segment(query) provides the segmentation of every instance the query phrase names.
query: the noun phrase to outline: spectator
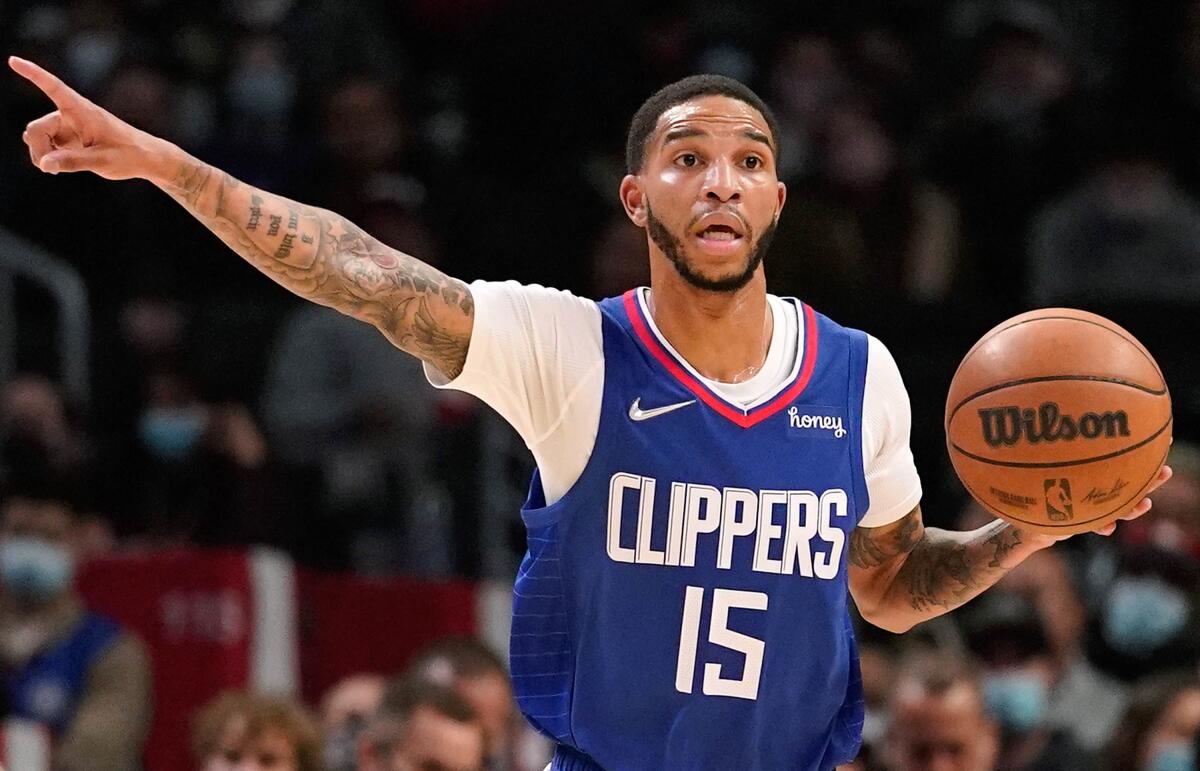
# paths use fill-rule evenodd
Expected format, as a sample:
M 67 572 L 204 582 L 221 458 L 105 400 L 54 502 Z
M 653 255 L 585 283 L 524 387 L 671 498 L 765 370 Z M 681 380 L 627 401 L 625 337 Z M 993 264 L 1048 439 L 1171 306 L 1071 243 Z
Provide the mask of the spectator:
M 524 758 L 526 751 L 521 740 L 530 731 L 518 716 L 507 669 L 500 658 L 478 639 L 467 637 L 450 637 L 435 642 L 416 654 L 409 665 L 408 674 L 453 689 L 469 703 L 477 716 L 484 732 L 486 752 L 486 768 L 490 771 L 510 771 L 528 766 Z M 549 760 L 549 752 L 545 751 L 545 763 Z
M 76 425 L 59 387 L 43 376 L 23 373 L 6 383 L 0 393 L 0 435 L 3 439 L 0 454 L 0 478 L 9 473 L 19 476 L 38 475 L 50 467 L 56 468 L 79 467 L 90 459 L 91 451 L 86 438 Z
M 448 516 L 415 528 L 414 519 L 425 502 L 441 499 L 443 492 L 436 487 L 433 471 L 437 448 L 435 394 L 425 383 L 420 362 L 398 354 L 390 342 L 373 329 L 329 309 L 310 306 L 296 309 L 286 323 L 276 344 L 264 393 L 264 410 L 269 436 L 289 478 L 299 482 L 288 487 L 298 493 L 296 506 L 307 526 L 300 552 L 307 561 L 333 568 L 351 565 L 362 572 L 387 573 L 403 570 L 415 575 L 436 575 L 448 572 L 450 543 Z
M 1125 549 L 1119 554 L 1115 574 L 1100 593 L 1097 611 L 1090 619 L 1085 637 L 1085 649 L 1089 659 L 1100 670 L 1125 684 L 1166 670 L 1194 667 L 1200 662 L 1200 614 L 1197 603 L 1197 591 L 1200 586 L 1200 562 L 1190 556 L 1152 545 Z
M 1000 752 L 998 768 L 1008 771 L 1094 771 L 1098 760 L 1080 747 L 1069 731 L 1048 721 L 1049 711 L 1064 672 L 1061 660 L 1054 655 L 1047 633 L 1034 605 L 1022 596 L 995 588 L 964 609 L 961 618 L 968 647 L 979 660 L 985 703 L 1000 727 Z
M 893 771 L 995 771 L 998 754 L 998 730 L 995 722 L 985 709 L 982 689 L 977 676 L 963 661 L 944 654 L 927 653 L 910 658 L 904 663 L 897 674 L 893 694 L 892 717 L 886 740 L 887 768 Z
M 1038 305 L 1110 303 L 1128 301 L 1188 302 L 1200 295 L 1200 204 L 1178 186 L 1159 151 L 1146 145 L 1147 127 L 1127 129 L 1134 135 L 1107 149 L 1087 178 L 1059 201 L 1045 208 L 1032 230 L 1030 299 Z
M 1067 556 L 1072 553 L 1060 548 L 1035 553 L 999 581 L 996 588 L 1020 596 L 1032 606 L 1046 635 L 1047 650 L 1062 673 L 1051 693 L 1046 715 L 1047 724 L 1066 729 L 1077 744 L 1090 752 L 1099 752 L 1105 747 L 1125 708 L 1127 694 L 1124 686 L 1096 669 L 1082 653 L 1083 634 L 1086 623 L 1086 611 L 1073 577 L 1074 572 Z M 964 510 L 960 526 L 972 529 L 994 518 L 974 502 Z
M 374 190 L 385 187 L 407 207 L 418 210 L 425 203 L 428 191 L 424 183 L 412 173 L 410 158 L 413 150 L 413 116 L 405 109 L 399 84 L 372 75 L 349 75 L 335 83 L 323 99 L 320 130 L 323 155 L 317 204 L 337 200 L 339 212 L 355 221 Z
M 259 695 L 240 691 L 228 691 L 220 694 L 203 707 L 193 719 L 192 746 L 197 766 L 200 771 L 322 771 L 320 738 L 316 722 L 306 710 L 289 699 Z
M 844 95 L 826 105 L 824 115 L 814 134 L 819 152 L 814 174 L 793 187 L 779 223 L 773 261 L 768 263 L 768 277 L 777 292 L 800 295 L 815 303 L 862 313 L 864 307 L 879 307 L 881 290 L 909 302 L 937 302 L 947 298 L 958 267 L 959 212 L 952 199 L 906 166 L 898 143 L 873 106 L 861 97 Z
M 1200 682 L 1193 671 L 1165 674 L 1141 683 L 1136 688 L 1129 707 L 1114 736 L 1108 754 L 1110 761 L 1109 771 L 1190 771 L 1196 768 L 1196 737 L 1200 729 Z
M 136 422 L 136 440 L 127 457 L 113 459 L 118 467 L 111 476 L 122 489 L 111 492 L 116 499 L 133 494 L 128 507 L 138 512 L 144 533 L 159 542 L 191 542 L 209 546 L 275 541 L 276 513 L 271 504 L 270 470 L 266 442 L 247 406 L 236 401 L 217 402 L 204 399 L 195 380 L 182 369 L 168 365 L 145 376 L 146 398 Z M 139 468 L 139 474 L 132 480 L 119 469 Z
M 358 741 L 363 730 L 381 703 L 386 682 L 380 674 L 356 674 L 343 679 L 330 688 L 321 700 L 319 715 L 323 739 L 325 771 L 356 771 L 356 753 Z
M 417 771 L 434 768 L 444 771 L 480 771 L 484 768 L 485 746 L 483 729 L 475 712 L 467 701 L 451 689 L 419 678 L 407 678 L 395 682 L 388 688 L 379 711 L 366 728 L 359 744 L 359 771 Z
M 830 37 L 819 35 L 805 35 L 783 43 L 769 79 L 772 102 L 780 124 L 780 146 L 786 148 L 780 159 L 780 179 L 792 180 L 809 174 L 818 155 L 814 146 L 814 135 L 830 102 L 847 88 L 850 82 L 841 51 Z
M 1118 543 L 1126 550 L 1148 545 L 1188 557 L 1200 564 L 1200 447 L 1184 439 L 1176 439 L 1171 446 L 1168 462 L 1174 472 L 1171 483 L 1155 494 L 1154 516 L 1140 519 L 1123 525 L 1118 532 Z
M 953 62 L 953 70 L 968 74 L 959 104 L 947 121 L 933 132 L 928 161 L 934 179 L 948 188 L 963 206 L 964 241 L 970 245 L 969 283 L 974 295 L 1003 311 L 1022 299 L 1024 235 L 1040 202 L 1064 187 L 1078 165 L 1077 149 L 1081 132 L 1077 125 L 1075 65 L 1065 44 L 1065 33 L 1055 15 L 1044 6 L 1029 2 L 992 3 L 993 11 L 981 16 L 969 31 L 964 60 Z
M 141 643 L 111 620 L 86 611 L 71 584 L 81 548 L 80 520 L 71 481 L 62 474 L 47 474 L 40 478 L 10 479 L 0 506 L 0 663 L 2 668 L 3 700 L 9 716 L 32 720 L 45 725 L 53 737 L 55 766 L 59 771 L 132 771 L 138 768 L 150 718 L 151 678 L 149 663 Z

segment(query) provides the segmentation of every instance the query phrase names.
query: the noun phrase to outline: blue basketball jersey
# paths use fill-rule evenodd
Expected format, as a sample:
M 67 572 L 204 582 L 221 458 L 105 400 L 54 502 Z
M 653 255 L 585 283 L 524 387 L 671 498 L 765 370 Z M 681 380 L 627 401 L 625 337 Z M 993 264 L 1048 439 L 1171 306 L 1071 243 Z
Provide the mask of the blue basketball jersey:
M 605 363 L 602 410 L 594 449 L 580 478 L 562 498 L 547 507 L 536 471 L 523 513 L 529 546 L 516 580 L 510 658 L 515 693 L 526 719 L 558 745 L 554 769 L 710 769 L 826 771 L 855 757 L 860 743 L 864 704 L 848 607 L 847 567 L 849 536 L 868 506 L 861 451 L 861 416 L 867 357 L 867 335 L 841 327 L 795 299 L 805 340 L 790 382 L 770 401 L 745 411 L 709 389 L 652 333 L 638 292 L 600 302 Z

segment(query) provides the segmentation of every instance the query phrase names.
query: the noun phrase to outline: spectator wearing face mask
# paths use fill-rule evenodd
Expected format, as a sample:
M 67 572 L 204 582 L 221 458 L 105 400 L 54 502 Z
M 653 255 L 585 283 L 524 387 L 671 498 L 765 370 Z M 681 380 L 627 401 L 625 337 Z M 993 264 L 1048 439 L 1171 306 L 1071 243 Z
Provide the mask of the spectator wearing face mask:
M 1195 740 L 1200 730 L 1200 682 L 1193 671 L 1167 673 L 1139 683 L 1135 689 L 1127 711 L 1112 741 L 1108 754 L 1111 764 L 1108 771 L 1197 771 L 1197 754 L 1200 750 Z
M 10 480 L 0 505 L 0 672 L 7 715 L 42 723 L 52 735 L 55 771 L 131 771 L 138 768 L 150 718 L 151 676 L 148 660 L 140 642 L 110 620 L 87 611 L 71 585 L 81 547 L 80 522 L 71 491 L 72 482 L 63 475 L 47 475 L 38 479 Z
M 1003 771 L 1094 771 L 1098 759 L 1078 745 L 1068 730 L 1049 721 L 1050 707 L 1064 672 L 1061 661 L 1053 654 L 1046 630 L 1033 604 L 1022 596 L 1000 590 L 994 590 L 966 609 L 961 618 L 967 646 L 979 662 L 985 703 L 1000 727 L 1000 755 L 997 767 Z
M 261 695 L 242 691 L 227 691 L 217 696 L 196 714 L 192 734 L 192 748 L 199 771 L 322 771 L 320 735 L 315 721 L 303 707 L 285 698 Z
M 136 421 L 135 436 L 125 458 L 116 453 L 108 459 L 112 509 L 127 513 L 122 523 L 123 535 L 142 536 L 153 542 L 189 542 L 210 546 L 279 541 L 283 525 L 272 502 L 271 469 L 267 445 L 250 410 L 242 403 L 202 398 L 200 385 L 184 371 L 167 366 L 146 375 L 146 397 Z M 138 469 L 137 475 L 129 475 L 130 468 Z
M 1200 619 L 1197 612 L 1197 589 L 1200 585 L 1200 562 L 1178 552 L 1151 545 L 1129 549 L 1119 554 L 1116 571 L 1089 624 L 1085 639 L 1088 658 L 1101 671 L 1126 684 L 1165 670 L 1195 667 L 1200 658 Z

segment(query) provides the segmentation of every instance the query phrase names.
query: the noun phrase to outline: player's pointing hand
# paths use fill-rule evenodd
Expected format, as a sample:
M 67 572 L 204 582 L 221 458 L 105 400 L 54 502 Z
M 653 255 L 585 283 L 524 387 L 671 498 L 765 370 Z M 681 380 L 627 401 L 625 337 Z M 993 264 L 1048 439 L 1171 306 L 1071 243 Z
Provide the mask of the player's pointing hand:
M 52 101 L 57 109 L 29 123 L 23 135 L 34 165 L 48 173 L 91 171 L 107 179 L 119 180 L 145 176 L 154 150 L 162 141 L 126 123 L 82 96 L 53 74 L 33 63 L 15 56 L 8 59 L 9 66 L 17 73 L 32 83 Z

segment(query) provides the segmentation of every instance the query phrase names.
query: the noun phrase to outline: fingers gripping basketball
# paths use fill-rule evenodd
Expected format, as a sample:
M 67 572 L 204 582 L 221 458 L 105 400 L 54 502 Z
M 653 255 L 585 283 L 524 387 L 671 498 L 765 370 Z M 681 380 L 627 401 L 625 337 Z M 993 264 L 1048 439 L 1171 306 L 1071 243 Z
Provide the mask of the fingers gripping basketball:
M 1165 459 L 1171 439 L 1171 401 L 1162 373 L 1148 351 L 1124 329 L 1102 317 L 1074 309 L 1041 309 L 1009 319 L 986 334 L 967 354 L 953 378 L 946 408 L 947 443 L 954 469 L 970 493 L 991 512 L 1018 525 L 1056 535 L 1096 530 L 1128 514 L 1145 497 Z

